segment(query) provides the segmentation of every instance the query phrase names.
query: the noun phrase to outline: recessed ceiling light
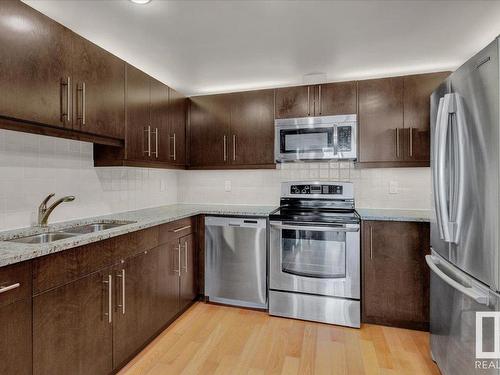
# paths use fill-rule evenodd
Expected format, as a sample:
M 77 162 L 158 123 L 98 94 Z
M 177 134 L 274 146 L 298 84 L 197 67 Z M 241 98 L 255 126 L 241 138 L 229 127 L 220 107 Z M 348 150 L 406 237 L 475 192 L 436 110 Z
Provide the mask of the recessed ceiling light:
M 148 3 L 152 0 L 129 0 L 132 2 L 136 4 L 140 4 L 143 5 Z

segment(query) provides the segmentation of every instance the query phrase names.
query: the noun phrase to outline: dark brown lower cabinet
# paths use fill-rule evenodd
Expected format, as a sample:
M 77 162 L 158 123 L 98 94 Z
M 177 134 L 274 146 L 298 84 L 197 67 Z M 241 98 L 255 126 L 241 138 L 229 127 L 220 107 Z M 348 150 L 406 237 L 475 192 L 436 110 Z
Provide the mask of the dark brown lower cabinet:
M 425 262 L 425 255 L 430 252 L 429 233 L 429 224 L 416 222 L 367 221 L 363 221 L 362 228 L 362 251 L 363 281 L 362 302 L 363 322 L 415 329 L 428 330 L 429 322 L 429 284 L 430 276 L 428 268 Z
M 13 375 L 27 375 L 32 374 L 32 311 L 31 298 L 27 298 L 4 306 L 0 306 L 0 374 Z
M 113 369 L 112 305 L 113 301 L 112 282 L 113 268 L 106 268 L 63 286 L 41 293 L 33 298 L 33 372 L 37 375 L 66 375 L 109 374 Z

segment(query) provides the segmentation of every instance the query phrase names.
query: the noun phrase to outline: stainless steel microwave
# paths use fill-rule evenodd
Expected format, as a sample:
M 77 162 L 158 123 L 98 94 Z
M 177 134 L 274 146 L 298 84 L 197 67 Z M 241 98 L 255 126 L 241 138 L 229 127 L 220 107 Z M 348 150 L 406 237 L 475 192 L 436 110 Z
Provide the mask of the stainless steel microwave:
M 321 160 L 342 159 L 355 160 L 357 156 L 357 117 L 355 113 L 349 115 L 345 115 L 280 119 L 275 119 L 275 158 L 277 162 L 282 162 L 304 160 Z

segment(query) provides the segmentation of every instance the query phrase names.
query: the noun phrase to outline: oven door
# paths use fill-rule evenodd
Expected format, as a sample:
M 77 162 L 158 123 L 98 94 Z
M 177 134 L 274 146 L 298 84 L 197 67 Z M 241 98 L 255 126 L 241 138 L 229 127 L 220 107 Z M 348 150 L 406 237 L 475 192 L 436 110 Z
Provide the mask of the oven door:
M 360 241 L 359 224 L 346 224 L 332 225 L 304 223 L 278 222 L 272 221 L 270 225 L 270 289 L 356 299 L 360 299 Z
M 308 159 L 314 160 L 331 159 L 335 157 L 335 126 L 331 124 L 323 124 L 315 126 L 297 125 L 281 125 L 276 127 L 275 144 L 276 161 L 288 161 Z

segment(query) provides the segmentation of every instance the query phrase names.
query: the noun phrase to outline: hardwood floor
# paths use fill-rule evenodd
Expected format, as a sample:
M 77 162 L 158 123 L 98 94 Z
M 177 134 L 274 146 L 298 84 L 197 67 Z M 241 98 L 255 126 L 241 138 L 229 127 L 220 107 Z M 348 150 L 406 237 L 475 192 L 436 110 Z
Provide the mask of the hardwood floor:
M 267 313 L 223 306 L 196 303 L 124 368 L 118 375 L 224 374 L 231 375 L 246 374 L 250 375 L 265 374 L 332 374 L 440 374 L 429 356 L 429 333 L 372 325 L 363 325 L 361 330 L 275 317 L 271 317 Z

